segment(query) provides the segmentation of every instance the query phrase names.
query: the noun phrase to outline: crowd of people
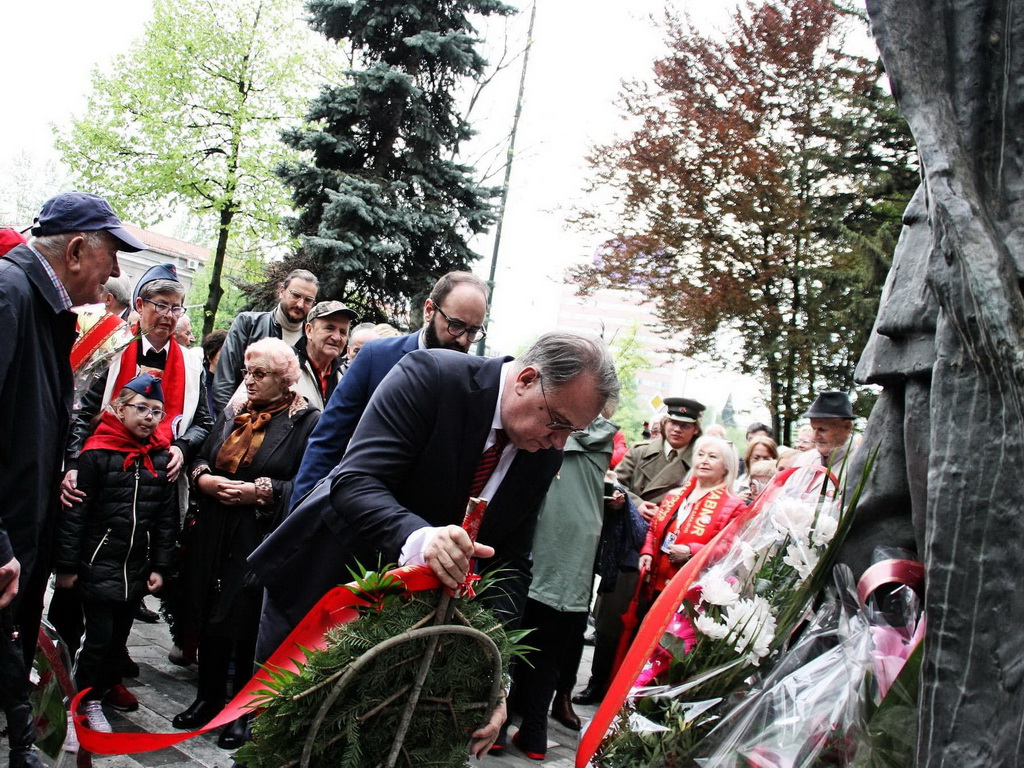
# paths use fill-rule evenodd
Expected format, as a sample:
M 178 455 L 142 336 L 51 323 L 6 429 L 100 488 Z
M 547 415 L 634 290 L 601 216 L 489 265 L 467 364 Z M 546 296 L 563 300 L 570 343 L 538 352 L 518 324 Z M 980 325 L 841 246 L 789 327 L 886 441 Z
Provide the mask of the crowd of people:
M 356 323 L 357 313 L 338 300 L 319 300 L 320 282 L 310 271 L 294 270 L 281 282 L 273 310 L 237 314 L 228 330 L 212 332 L 198 346 L 184 305 L 185 289 L 171 264 L 154 265 L 132 286 L 120 274 L 116 253 L 144 250 L 101 197 L 69 192 L 44 203 L 29 240 L 13 246 L 0 260 L 0 315 L 8 331 L 0 340 L 0 431 L 11 438 L 0 446 L 0 603 L 5 641 L 0 647 L 4 668 L 20 670 L 0 683 L 10 734 L 10 766 L 42 765 L 33 743 L 28 677 L 48 579 L 54 579 L 48 617 L 74 653 L 74 682 L 88 693 L 82 709 L 90 729 L 110 731 L 103 707 L 132 710 L 139 704 L 122 680 L 139 673 L 125 646 L 134 620 L 156 620 L 141 602 L 146 594 L 158 595 L 173 632 L 172 662 L 199 666 L 195 701 L 171 720 L 175 728 L 195 729 L 209 723 L 321 597 L 360 563 L 423 564 L 448 587 L 460 586 L 472 569 L 503 572 L 502 586 L 487 598 L 506 624 L 533 629 L 529 663 L 516 666 L 508 702 L 522 720 L 511 741 L 531 759 L 545 758 L 548 714 L 577 731 L 581 722 L 572 705 L 600 702 L 637 621 L 676 571 L 732 520 L 784 466 L 841 461 L 850 441 L 854 417 L 844 393 L 821 392 L 793 449 L 781 448 L 765 424 L 751 425 L 742 461 L 719 425 L 703 425 L 704 405 L 690 398 L 669 397 L 649 439 L 629 447 L 614 421 L 619 382 L 604 342 L 575 333 L 548 332 L 517 358 L 466 355 L 486 333 L 488 286 L 466 271 L 440 276 L 423 305 L 423 326 L 404 336 L 389 326 Z M 130 325 L 132 340 L 76 392 L 70 354 L 77 335 L 74 307 L 95 303 Z M 471 737 L 474 756 L 508 748 L 508 707 L 504 701 Z M 573 698 L 589 616 L 593 615 L 595 648 L 589 684 Z M 460 525 L 470 496 L 489 499 L 477 541 Z M 247 717 L 223 727 L 217 744 L 231 750 L 248 738 Z M 77 747 L 72 728 L 66 748 Z

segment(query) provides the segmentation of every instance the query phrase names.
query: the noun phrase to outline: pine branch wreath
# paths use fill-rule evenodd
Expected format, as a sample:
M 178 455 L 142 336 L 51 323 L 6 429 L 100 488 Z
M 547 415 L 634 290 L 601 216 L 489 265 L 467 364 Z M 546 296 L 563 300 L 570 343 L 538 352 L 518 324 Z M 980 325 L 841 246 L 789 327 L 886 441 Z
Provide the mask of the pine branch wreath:
M 241 749 L 235 759 L 253 768 L 279 768 L 327 765 L 354 768 L 391 765 L 408 766 L 465 766 L 471 733 L 487 720 L 508 680 L 508 663 L 526 649 L 519 642 L 526 632 L 507 632 L 501 622 L 476 599 L 450 598 L 440 590 L 408 593 L 399 579 L 378 573 L 367 573 L 349 588 L 368 602 L 357 619 L 330 631 L 326 648 L 311 653 L 297 674 L 270 669 L 272 680 L 253 722 L 253 740 Z

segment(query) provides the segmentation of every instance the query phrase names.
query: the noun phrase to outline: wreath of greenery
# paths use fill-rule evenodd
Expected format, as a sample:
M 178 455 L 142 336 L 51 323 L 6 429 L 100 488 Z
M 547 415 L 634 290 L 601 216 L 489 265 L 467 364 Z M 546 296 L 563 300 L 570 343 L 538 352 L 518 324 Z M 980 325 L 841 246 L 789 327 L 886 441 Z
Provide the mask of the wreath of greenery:
M 525 631 L 508 631 L 478 599 L 450 598 L 440 590 L 409 593 L 397 577 L 372 572 L 356 579 L 349 589 L 368 601 L 357 618 L 328 632 L 326 648 L 309 653 L 298 673 L 270 669 L 272 680 L 259 703 L 262 708 L 252 723 L 253 740 L 238 752 L 235 759 L 251 768 L 285 768 L 289 766 L 338 766 L 342 768 L 368 768 L 372 766 L 467 766 L 470 734 L 488 719 L 502 689 L 507 687 L 509 662 L 528 648 L 520 643 Z

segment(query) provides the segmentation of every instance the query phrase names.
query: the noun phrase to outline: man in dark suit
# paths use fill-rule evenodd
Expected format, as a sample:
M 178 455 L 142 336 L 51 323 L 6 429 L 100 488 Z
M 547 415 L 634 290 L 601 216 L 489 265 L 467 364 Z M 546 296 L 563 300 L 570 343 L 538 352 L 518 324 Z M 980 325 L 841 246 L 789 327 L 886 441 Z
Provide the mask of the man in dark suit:
M 364 346 L 351 364 L 331 396 L 311 437 L 295 480 L 292 499 L 297 502 L 338 465 L 359 420 L 372 394 L 389 371 L 408 353 L 417 349 L 450 349 L 460 352 L 468 352 L 470 345 L 484 336 L 483 324 L 487 309 L 487 284 L 469 272 L 451 272 L 438 279 L 424 305 L 424 327 L 409 335 L 372 341 Z
M 324 592 L 348 580 L 347 568 L 362 563 L 426 564 L 447 587 L 461 584 L 476 557 L 485 571 L 501 567 L 513 570 L 505 594 L 496 599 L 494 607 L 509 614 L 510 622 L 520 615 L 529 581 L 532 541 L 539 507 L 561 462 L 561 450 L 571 431 L 584 428 L 617 393 L 618 383 L 607 347 L 598 339 L 565 332 L 544 335 L 520 359 L 472 357 L 443 350 L 415 351 L 407 355 L 374 393 L 332 480 L 319 485 L 248 559 L 266 589 L 257 658 L 266 659 Z M 479 495 L 490 500 L 476 544 L 460 526 L 482 454 L 494 444 L 503 445 L 498 463 Z M 503 705 L 487 727 L 474 733 L 473 754 L 482 754 L 492 744 L 505 713 Z

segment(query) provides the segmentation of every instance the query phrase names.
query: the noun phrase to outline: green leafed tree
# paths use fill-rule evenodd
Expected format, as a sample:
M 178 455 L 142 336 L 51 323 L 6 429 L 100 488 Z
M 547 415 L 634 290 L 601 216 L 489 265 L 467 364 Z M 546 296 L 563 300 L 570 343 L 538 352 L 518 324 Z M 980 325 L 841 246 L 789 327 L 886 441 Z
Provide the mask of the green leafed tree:
M 585 289 L 596 286 L 639 288 L 655 301 L 659 318 L 680 354 L 723 360 L 764 379 L 776 431 L 787 442 L 790 426 L 821 388 L 852 389 L 854 365 L 871 328 L 903 209 L 917 183 L 912 140 L 884 85 L 883 76 L 874 59 L 845 51 L 847 38 L 861 22 L 828 0 L 752 0 L 738 7 L 723 35 L 707 35 L 672 13 L 666 15 L 668 54 L 655 62 L 653 82 L 627 84 L 621 99 L 633 133 L 592 153 L 593 188 L 614 197 L 615 236 L 607 240 L 593 262 L 576 270 Z M 607 220 L 607 211 L 585 211 L 583 223 Z
M 308 29 L 297 0 L 153 0 L 154 16 L 142 38 L 106 72 L 95 71 L 87 108 L 58 136 L 57 147 L 83 187 L 105 195 L 130 218 L 147 227 L 178 211 L 201 217 L 216 240 L 202 332 L 212 330 L 221 297 L 226 258 L 233 252 L 240 259 L 255 250 L 266 251 L 290 242 L 280 218 L 289 210 L 288 192 L 273 170 L 295 154 L 280 142 L 281 129 L 300 122 L 317 83 L 334 76 L 340 61 L 335 49 Z
M 494 191 L 475 182 L 473 169 L 458 161 L 459 146 L 471 136 L 471 127 L 458 111 L 464 88 L 483 74 L 486 63 L 478 51 L 472 18 L 511 13 L 513 9 L 495 0 L 378 0 L 374 2 L 314 0 L 308 4 L 312 27 L 331 40 L 347 42 L 353 52 L 353 67 L 341 82 L 324 87 L 310 109 L 305 126 L 285 133 L 286 144 L 302 152 L 302 159 L 284 164 L 280 171 L 300 212 L 291 224 L 302 246 L 283 268 L 298 264 L 317 272 L 324 292 L 359 307 L 365 317 L 388 321 L 399 317 L 442 273 L 467 268 L 477 257 L 466 241 L 492 224 Z

